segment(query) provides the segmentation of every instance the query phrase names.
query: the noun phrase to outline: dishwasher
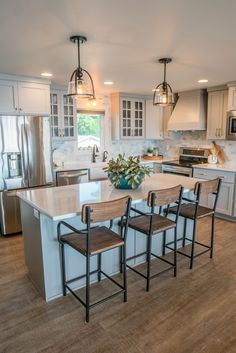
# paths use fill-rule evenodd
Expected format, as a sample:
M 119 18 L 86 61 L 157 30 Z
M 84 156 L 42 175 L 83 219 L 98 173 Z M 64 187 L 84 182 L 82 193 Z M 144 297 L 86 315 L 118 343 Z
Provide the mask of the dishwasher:
M 56 172 L 56 186 L 61 186 L 75 184 L 84 183 L 89 182 L 90 177 L 89 174 L 89 169 L 79 169 L 75 170 L 71 170 L 63 171 Z

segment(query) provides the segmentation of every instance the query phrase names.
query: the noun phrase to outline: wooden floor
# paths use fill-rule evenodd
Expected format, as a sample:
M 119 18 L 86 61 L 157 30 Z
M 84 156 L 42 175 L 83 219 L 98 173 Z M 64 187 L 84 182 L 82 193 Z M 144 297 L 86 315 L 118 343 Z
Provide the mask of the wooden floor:
M 70 295 L 65 298 L 60 298 L 49 303 L 43 301 L 29 281 L 23 259 L 23 250 L 22 237 L 16 236 L 5 238 L 0 238 L 0 353 L 72 352 L 81 353 L 190 353 L 236 353 L 236 224 L 224 221 L 216 220 L 215 249 L 214 260 L 209 260 L 208 253 L 196 259 L 195 265 L 192 271 L 188 269 L 188 259 L 179 255 L 179 268 L 178 277 L 174 278 L 171 273 L 167 273 L 163 276 L 155 279 L 151 282 L 151 291 L 146 293 L 143 279 L 129 271 L 128 280 L 129 285 L 128 302 L 123 304 L 121 296 L 93 309 L 90 323 L 86 325 L 84 310 L 78 302 Z M 199 226 L 199 239 L 209 239 L 209 222 L 205 220 Z M 101 295 L 105 289 L 111 289 L 104 280 L 100 286 L 94 285 L 94 295 Z

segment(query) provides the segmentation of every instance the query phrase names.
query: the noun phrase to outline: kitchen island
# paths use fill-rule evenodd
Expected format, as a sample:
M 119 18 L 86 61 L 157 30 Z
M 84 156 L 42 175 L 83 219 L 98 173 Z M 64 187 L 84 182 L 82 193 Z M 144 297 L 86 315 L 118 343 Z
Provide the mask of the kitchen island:
M 65 220 L 73 226 L 80 228 L 84 228 L 80 218 L 82 205 L 86 203 L 107 201 L 116 199 L 129 194 L 132 198 L 132 205 L 142 210 L 147 210 L 146 201 L 149 190 L 163 189 L 175 186 L 181 184 L 184 188 L 185 193 L 191 191 L 196 183 L 199 179 L 167 174 L 154 174 L 146 178 L 140 187 L 135 190 L 119 190 L 114 188 L 111 184 L 109 180 L 42 189 L 30 190 L 18 193 L 20 200 L 22 226 L 23 232 L 25 260 L 29 276 L 34 285 L 45 300 L 49 301 L 62 295 L 61 277 L 59 247 L 57 236 L 57 225 L 59 221 Z M 73 249 L 68 247 L 65 252 L 67 267 L 67 279 L 85 274 L 85 264 L 84 257 Z M 127 240 L 127 257 L 131 256 L 145 249 L 146 243 L 145 238 L 133 230 L 129 230 Z M 118 248 L 104 253 L 103 258 L 103 270 L 109 274 L 113 274 L 119 272 L 119 257 Z M 160 254 L 162 239 L 160 235 L 153 238 L 153 247 L 159 255 Z M 84 286 L 85 280 L 83 279 L 73 283 L 73 288 L 79 288 Z M 97 259 L 95 255 L 91 260 L 91 271 L 95 270 L 97 265 Z M 145 260 L 143 257 L 132 261 L 135 264 Z M 183 231 L 181 221 L 178 227 L 180 233 Z M 96 281 L 96 275 L 91 276 L 91 282 Z M 118 231 L 118 226 L 115 221 L 114 229 Z M 172 236 L 171 229 L 166 237 Z M 63 229 L 65 235 L 69 229 Z

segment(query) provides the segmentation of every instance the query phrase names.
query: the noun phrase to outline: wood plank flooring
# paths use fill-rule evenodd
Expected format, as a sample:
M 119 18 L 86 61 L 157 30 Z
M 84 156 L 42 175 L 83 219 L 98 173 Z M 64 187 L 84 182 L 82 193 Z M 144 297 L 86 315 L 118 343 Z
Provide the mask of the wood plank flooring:
M 214 260 L 210 260 L 208 253 L 195 260 L 193 271 L 188 269 L 189 260 L 178 254 L 179 266 L 177 279 L 168 273 L 152 281 L 150 293 L 146 293 L 143 279 L 130 271 L 128 275 L 129 290 L 127 303 L 122 303 L 122 297 L 118 297 L 92 310 L 90 323 L 86 325 L 84 308 L 70 295 L 65 298 L 60 298 L 49 303 L 45 303 L 38 294 L 28 278 L 23 258 L 23 246 L 22 237 L 18 236 L 0 238 L 0 353 L 33 353 L 46 352 L 55 353 L 59 352 L 76 353 L 236 353 L 236 224 L 217 219 L 216 224 Z M 199 224 L 199 239 L 208 241 L 210 232 L 208 220 L 202 220 Z M 112 287 L 104 280 L 101 285 L 94 284 L 93 292 L 96 297 L 103 294 Z M 159 265 L 154 259 L 154 268 Z

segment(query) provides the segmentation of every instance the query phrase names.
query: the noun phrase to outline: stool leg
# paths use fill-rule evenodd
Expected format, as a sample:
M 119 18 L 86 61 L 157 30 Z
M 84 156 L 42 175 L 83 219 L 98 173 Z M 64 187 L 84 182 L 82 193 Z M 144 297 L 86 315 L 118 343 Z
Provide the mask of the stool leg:
M 86 322 L 89 322 L 90 306 L 90 257 L 87 253 L 86 258 Z
M 194 253 L 195 244 L 196 230 L 197 225 L 197 221 L 195 218 L 193 228 L 193 232 L 192 245 L 191 250 L 190 265 L 190 269 L 194 268 L 193 267 Z
M 178 276 L 177 275 L 177 227 L 175 227 L 174 232 L 174 277 Z
M 120 247 L 119 251 L 120 259 L 120 273 L 124 272 L 123 271 L 123 247 Z
M 60 246 L 61 250 L 61 254 L 62 266 L 62 280 L 63 292 L 63 296 L 66 296 L 66 288 L 65 284 L 66 280 L 65 265 L 65 259 L 64 244 L 61 244 Z
M 147 258 L 147 274 L 146 287 L 146 291 L 149 291 L 150 287 L 150 273 L 151 257 L 151 250 L 152 240 L 152 236 L 150 233 L 148 236 L 148 241 Z
M 184 218 L 184 227 L 183 236 L 182 243 L 182 247 L 185 247 L 186 238 L 187 224 L 187 218 Z
M 214 236 L 215 220 L 215 216 L 213 213 L 212 217 L 212 221 L 211 232 L 211 243 L 210 258 L 214 257 L 213 256 L 213 252 L 214 240 Z
M 101 271 L 102 257 L 102 253 L 99 253 L 98 256 L 98 280 L 100 283 L 101 279 Z
M 162 252 L 162 256 L 165 256 L 166 246 L 165 248 L 166 242 L 166 231 L 164 231 L 163 234 L 163 239 Z
M 125 243 L 122 247 L 122 252 L 123 256 L 122 260 L 123 266 L 123 286 L 125 290 L 124 295 L 124 302 L 127 302 L 127 276 L 126 259 L 126 247 Z

